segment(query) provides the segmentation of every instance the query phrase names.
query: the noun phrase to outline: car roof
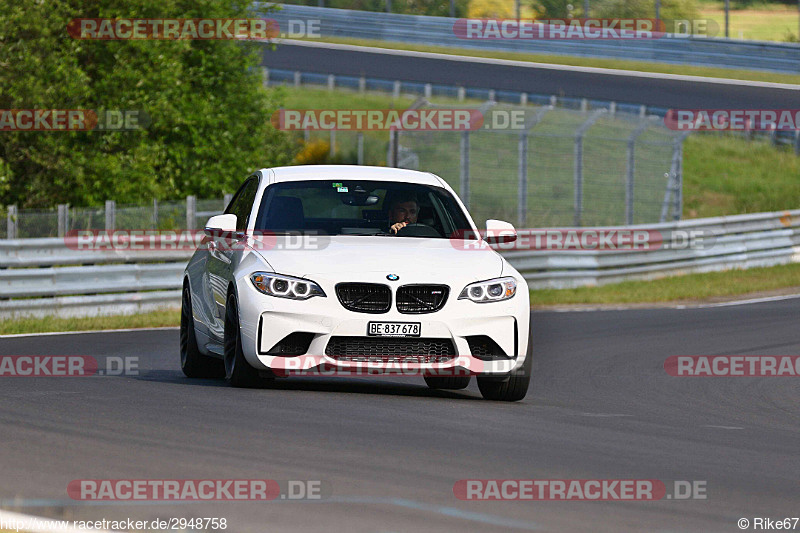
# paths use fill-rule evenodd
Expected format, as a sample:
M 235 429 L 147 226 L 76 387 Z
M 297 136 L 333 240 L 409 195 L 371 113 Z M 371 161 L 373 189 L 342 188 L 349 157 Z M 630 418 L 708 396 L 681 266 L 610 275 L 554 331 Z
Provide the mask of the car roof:
M 392 181 L 437 186 L 441 187 L 442 183 L 439 178 L 430 173 L 411 170 L 386 167 L 347 165 L 306 165 L 302 166 L 294 166 L 278 167 L 261 170 L 266 173 L 271 170 L 274 174 L 274 183 L 293 181 L 316 180 L 357 180 Z

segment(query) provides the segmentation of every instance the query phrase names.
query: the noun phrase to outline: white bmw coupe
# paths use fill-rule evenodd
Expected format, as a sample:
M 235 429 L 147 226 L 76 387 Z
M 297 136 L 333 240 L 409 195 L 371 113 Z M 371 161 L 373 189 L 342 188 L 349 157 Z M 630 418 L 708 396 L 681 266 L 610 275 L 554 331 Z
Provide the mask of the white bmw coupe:
M 517 235 L 511 224 L 489 219 L 483 238 L 460 200 L 444 180 L 430 173 L 390 168 L 355 166 L 297 166 L 258 170 L 243 183 L 223 214 L 209 219 L 202 244 L 189 262 L 184 274 L 180 339 L 180 363 L 186 377 L 225 377 L 233 386 L 256 386 L 273 378 L 312 372 L 351 374 L 401 373 L 421 375 L 432 389 L 464 389 L 474 375 L 485 399 L 518 401 L 526 396 L 532 371 L 529 292 L 522 276 L 486 243 L 514 241 Z

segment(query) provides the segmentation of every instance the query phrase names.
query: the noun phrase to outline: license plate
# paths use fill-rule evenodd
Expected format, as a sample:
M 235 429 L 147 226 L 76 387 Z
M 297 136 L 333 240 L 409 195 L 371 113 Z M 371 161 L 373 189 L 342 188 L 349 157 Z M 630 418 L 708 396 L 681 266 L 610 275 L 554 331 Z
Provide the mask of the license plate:
M 421 323 L 391 322 L 368 322 L 367 334 L 370 336 L 385 336 L 408 337 L 419 337 L 421 332 Z

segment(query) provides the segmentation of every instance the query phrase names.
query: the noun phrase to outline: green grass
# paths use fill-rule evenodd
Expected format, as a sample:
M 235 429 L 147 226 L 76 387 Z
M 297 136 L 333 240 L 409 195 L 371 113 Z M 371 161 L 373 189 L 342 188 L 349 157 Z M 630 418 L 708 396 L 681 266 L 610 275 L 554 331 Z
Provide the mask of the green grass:
M 695 302 L 713 298 L 738 296 L 756 292 L 788 288 L 796 288 L 796 292 L 800 292 L 800 263 L 780 266 L 698 274 L 670 277 L 649 281 L 631 281 L 595 287 L 587 287 L 572 289 L 547 289 L 530 291 L 532 306 L 571 304 L 603 304 L 651 302 Z
M 729 15 L 729 34 L 731 38 L 768 41 L 785 41 L 789 34 L 798 35 L 798 11 L 796 6 L 761 4 L 740 10 L 731 9 Z M 713 20 L 719 28 L 718 37 L 724 37 L 724 10 L 722 2 L 715 2 L 706 5 L 700 9 L 700 18 Z
M 684 149 L 684 218 L 695 218 L 746 213 L 774 211 L 785 209 L 797 209 L 800 205 L 800 158 L 787 148 L 778 148 L 765 141 L 751 141 L 730 135 L 698 134 L 686 138 Z
M 447 47 L 362 39 L 349 39 L 330 37 L 323 37 L 324 42 L 340 43 L 373 47 L 449 54 L 554 64 L 660 73 L 748 80 L 794 84 L 800 84 L 800 75 L 712 67 L 668 64 L 664 63 L 555 55 L 478 50 L 466 48 L 451 48 Z
M 163 310 L 148 313 L 133 315 L 123 315 L 81 318 L 29 318 L 7 319 L 0 321 L 0 335 L 27 333 L 80 331 L 140 328 L 167 327 L 174 327 L 180 325 L 180 310 Z

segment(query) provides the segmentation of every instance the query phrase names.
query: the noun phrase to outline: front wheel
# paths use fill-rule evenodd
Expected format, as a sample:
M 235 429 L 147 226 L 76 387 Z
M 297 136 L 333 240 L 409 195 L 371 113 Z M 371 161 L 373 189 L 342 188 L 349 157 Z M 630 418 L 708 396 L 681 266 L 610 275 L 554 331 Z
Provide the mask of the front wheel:
M 257 387 L 262 381 L 257 371 L 245 359 L 242 348 L 239 314 L 235 294 L 230 294 L 227 301 L 224 334 L 224 356 L 225 378 L 233 387 Z
M 498 401 L 507 401 L 511 402 L 521 400 L 526 396 L 529 386 L 533 368 L 533 358 L 531 337 L 529 332 L 529 338 L 527 354 L 522 366 L 518 369 L 512 372 L 506 380 L 500 381 L 496 378 L 486 377 L 478 377 L 477 381 L 479 389 L 484 399 Z

